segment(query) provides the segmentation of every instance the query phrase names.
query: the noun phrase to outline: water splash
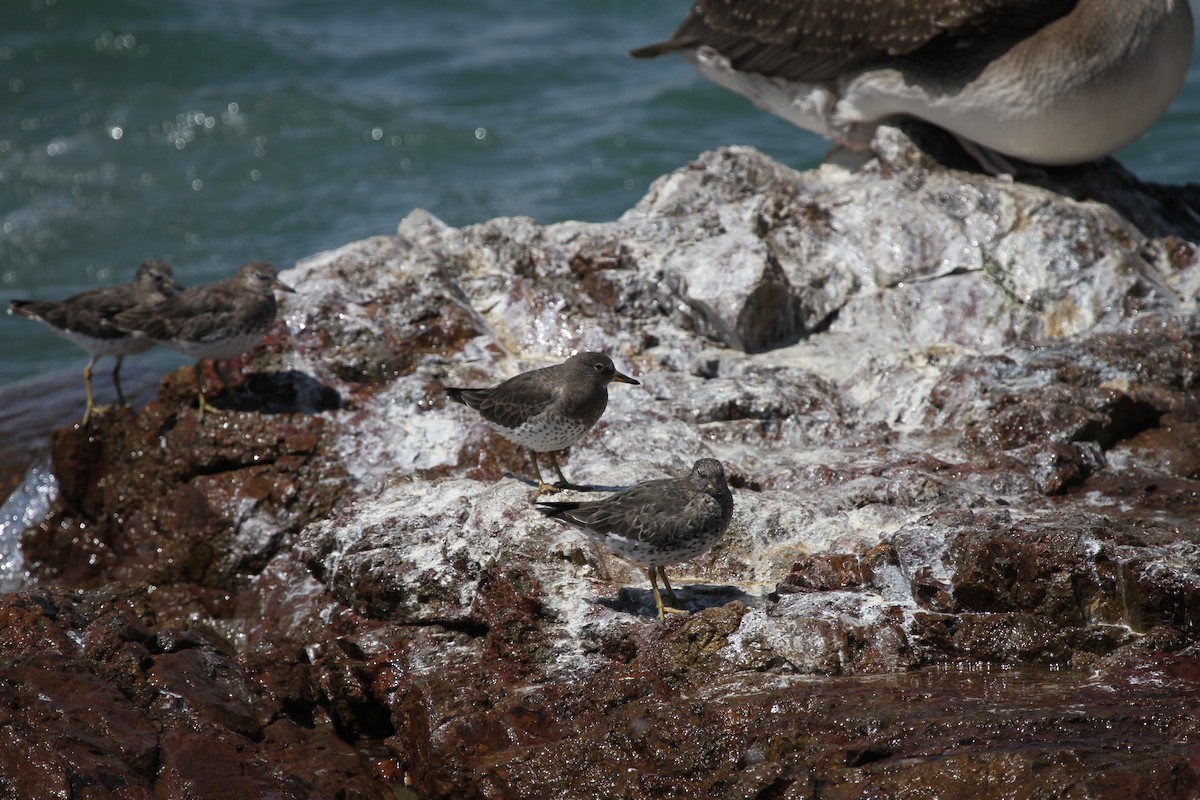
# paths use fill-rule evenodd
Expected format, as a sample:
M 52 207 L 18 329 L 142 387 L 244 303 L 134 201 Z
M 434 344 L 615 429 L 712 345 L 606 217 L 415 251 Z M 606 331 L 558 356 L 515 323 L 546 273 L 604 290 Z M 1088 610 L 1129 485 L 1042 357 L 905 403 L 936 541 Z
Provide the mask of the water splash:
M 58 493 L 58 484 L 46 461 L 31 468 L 20 485 L 16 488 L 0 508 L 0 591 L 5 593 L 19 590 L 25 586 L 28 580 L 28 573 L 21 548 L 21 537 L 26 530 L 41 521 L 47 514 Z

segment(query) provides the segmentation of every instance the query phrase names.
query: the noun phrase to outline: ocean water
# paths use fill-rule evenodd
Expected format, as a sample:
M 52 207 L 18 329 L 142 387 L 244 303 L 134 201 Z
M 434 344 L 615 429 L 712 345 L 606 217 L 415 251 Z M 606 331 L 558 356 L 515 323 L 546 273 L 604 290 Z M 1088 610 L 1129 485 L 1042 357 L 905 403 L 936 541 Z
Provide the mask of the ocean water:
M 755 109 L 750 103 L 702 79 L 680 58 L 634 61 L 627 50 L 667 36 L 690 6 L 689 0 L 596 0 L 592 2 L 467 0 L 441 3 L 406 0 L 171 0 L 13 0 L 0 4 L 0 298 L 56 299 L 98 285 L 128 280 L 137 264 L 150 256 L 171 262 L 181 284 L 193 285 L 225 277 L 243 262 L 262 258 L 285 269 L 298 259 L 366 236 L 390 233 L 409 210 L 422 207 L 454 226 L 510 215 L 529 215 L 542 222 L 613 219 L 638 200 L 652 180 L 716 146 L 750 143 L 797 169 L 817 165 L 828 143 Z M 1144 178 L 1167 182 L 1200 181 L 1200 71 L 1194 63 L 1186 88 L 1163 121 L 1117 157 Z M 36 323 L 0 314 L 0 387 L 52 371 L 82 368 L 86 356 Z M 135 359 L 143 368 L 167 370 L 187 360 L 160 347 Z M 112 395 L 103 368 L 95 381 L 100 402 Z

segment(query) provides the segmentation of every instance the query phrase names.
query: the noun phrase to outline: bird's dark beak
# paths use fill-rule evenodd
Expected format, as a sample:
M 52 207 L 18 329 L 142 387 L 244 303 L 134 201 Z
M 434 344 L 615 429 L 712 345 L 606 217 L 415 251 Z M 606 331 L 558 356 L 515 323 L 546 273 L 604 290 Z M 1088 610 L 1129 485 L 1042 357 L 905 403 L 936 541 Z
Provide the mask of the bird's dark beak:
M 295 289 L 283 283 L 276 278 L 274 281 L 273 286 L 278 289 L 284 291 L 291 293 L 295 293 Z
M 612 382 L 619 382 L 634 385 L 640 385 L 639 381 L 628 376 L 618 371 L 613 374 Z

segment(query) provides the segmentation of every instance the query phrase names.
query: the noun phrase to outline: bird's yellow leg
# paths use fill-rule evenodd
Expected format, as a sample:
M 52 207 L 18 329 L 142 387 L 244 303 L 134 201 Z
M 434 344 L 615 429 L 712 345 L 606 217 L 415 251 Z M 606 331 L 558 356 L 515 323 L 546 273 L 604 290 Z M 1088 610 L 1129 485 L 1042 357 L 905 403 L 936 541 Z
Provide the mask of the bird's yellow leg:
M 216 413 L 219 410 L 208 404 L 204 391 L 204 386 L 205 382 L 201 362 L 198 360 L 194 366 L 194 375 L 198 399 L 198 412 L 200 420 L 203 420 L 205 413 L 210 412 Z
M 84 415 L 81 424 L 86 425 L 89 420 L 94 407 L 94 398 L 92 388 L 92 368 L 95 362 L 95 358 L 90 358 L 84 370 L 86 403 Z
M 117 394 L 118 401 L 118 405 L 123 406 L 128 405 L 127 401 L 123 393 L 120 381 L 119 374 L 120 368 L 123 362 L 123 356 L 117 355 L 116 362 L 112 372 L 112 381 Z
M 557 461 L 556 453 L 552 451 L 549 454 L 550 462 L 558 476 L 559 480 L 557 487 L 563 489 L 582 489 L 585 488 L 573 483 L 566 479 Z
M 558 492 L 558 487 L 545 482 L 542 477 L 538 463 L 536 452 L 530 449 L 529 454 L 533 467 L 538 486 L 534 496 L 535 501 L 541 494 L 552 494 Z
M 645 571 L 650 581 L 657 608 L 659 618 L 664 620 L 667 613 L 674 614 L 687 614 L 687 611 L 664 604 L 658 588 L 656 576 L 662 568 L 650 568 Z M 674 601 L 672 592 L 672 603 Z M 662 573 L 664 578 L 666 573 Z
M 670 584 L 663 566 L 658 566 L 656 569 L 663 582 L 666 593 L 670 602 L 671 606 L 678 606 L 678 601 Z

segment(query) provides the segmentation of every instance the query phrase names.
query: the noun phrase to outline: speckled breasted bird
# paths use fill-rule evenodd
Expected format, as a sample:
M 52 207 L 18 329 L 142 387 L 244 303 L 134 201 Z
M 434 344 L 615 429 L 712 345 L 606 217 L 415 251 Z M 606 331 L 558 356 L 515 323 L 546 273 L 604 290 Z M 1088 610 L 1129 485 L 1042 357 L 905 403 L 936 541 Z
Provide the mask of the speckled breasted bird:
M 476 410 L 500 434 L 529 451 L 538 485 L 538 494 L 554 491 L 558 488 L 577 488 L 566 479 L 557 462 L 555 452 L 571 446 L 593 427 L 605 411 L 608 400 L 607 388 L 611 381 L 639 385 L 639 381 L 617 371 L 610 357 L 599 352 L 585 352 L 576 355 L 561 364 L 521 373 L 491 388 L 449 388 L 445 390 L 448 398 Z M 560 480 L 557 486 L 546 484 L 540 472 L 537 453 L 548 452 L 551 463 Z
M 537 508 L 545 515 L 565 522 L 583 531 L 593 540 L 614 554 L 643 568 L 649 579 L 660 619 L 669 611 L 675 612 L 677 601 L 666 575 L 665 567 L 703 554 L 718 542 L 729 526 L 733 509 L 733 500 L 721 462 L 711 458 L 703 458 L 696 461 L 687 477 L 646 481 L 599 500 L 567 502 L 539 501 Z M 671 605 L 664 604 L 656 582 L 661 577 Z

